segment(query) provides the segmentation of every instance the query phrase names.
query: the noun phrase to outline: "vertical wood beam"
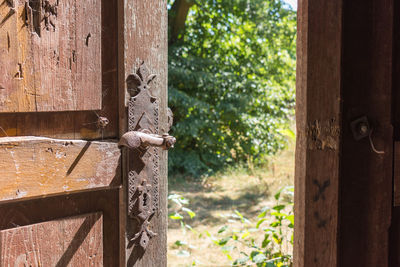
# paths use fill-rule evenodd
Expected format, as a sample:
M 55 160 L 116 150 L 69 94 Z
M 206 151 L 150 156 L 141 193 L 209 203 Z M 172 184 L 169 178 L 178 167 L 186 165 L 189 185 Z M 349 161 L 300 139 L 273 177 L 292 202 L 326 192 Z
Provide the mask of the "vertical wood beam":
M 126 85 L 126 80 L 129 75 L 136 72 L 143 60 L 151 72 L 158 77 L 153 81 L 151 89 L 152 94 L 160 99 L 160 119 L 159 124 L 162 131 L 167 129 L 167 52 L 168 48 L 167 39 L 167 0 L 118 0 L 119 34 L 119 72 L 120 104 L 119 118 L 120 128 L 120 136 L 127 131 L 127 102 L 129 98 Z M 127 165 L 131 162 L 124 161 L 124 184 L 120 197 L 121 203 L 120 207 L 121 233 L 122 237 L 120 266 L 166 266 L 167 252 L 167 153 L 163 151 L 160 155 L 160 163 L 161 167 L 159 185 L 159 207 L 160 211 L 151 218 L 151 230 L 159 235 L 152 238 L 144 253 L 137 247 L 130 246 L 125 231 L 132 231 L 136 226 L 134 221 L 128 218 L 126 205 L 127 179 Z
M 392 200 L 392 158 L 393 142 L 392 111 L 392 65 L 393 31 L 393 0 L 354 0 L 343 2 L 343 32 L 342 93 L 343 105 L 342 144 L 340 185 L 340 266 L 388 266 L 389 250 L 389 228 L 391 220 Z M 378 150 L 384 151 L 384 155 L 373 152 L 368 138 L 355 142 L 349 126 L 352 120 L 361 116 L 367 116 L 373 128 L 372 139 L 375 146 Z
M 297 104 L 296 108 L 297 122 L 297 137 L 295 183 L 295 214 L 294 259 L 294 266 L 298 267 L 321 266 L 337 266 L 338 262 L 337 254 L 338 248 L 339 174 L 340 144 L 341 101 L 340 97 L 341 79 L 342 1 L 322 0 L 300 0 L 298 12 L 297 71 Z
M 392 210 L 392 220 L 390 232 L 390 257 L 389 255 L 390 266 L 400 266 L 400 255 L 398 252 L 400 245 L 400 141 L 400 76 L 397 74 L 400 73 L 400 2 L 395 0 L 393 10 L 394 10 L 393 41 L 393 83 L 393 115 L 394 137 L 395 142 L 394 147 L 394 168 L 394 179 L 393 183 L 394 187 L 393 198 L 395 207 Z
M 296 154 L 295 199 L 296 222 L 294 256 L 295 266 L 389 266 L 389 229 L 391 220 L 392 190 L 392 152 L 393 148 L 392 105 L 392 64 L 393 22 L 393 0 L 373 0 L 333 1 L 301 0 L 299 4 L 298 39 L 297 108 L 297 132 L 298 136 Z M 359 141 L 354 139 L 350 126 L 351 122 L 362 116 L 367 116 L 373 129 L 372 138 L 376 148 L 386 153 L 380 154 L 374 152 L 367 137 Z

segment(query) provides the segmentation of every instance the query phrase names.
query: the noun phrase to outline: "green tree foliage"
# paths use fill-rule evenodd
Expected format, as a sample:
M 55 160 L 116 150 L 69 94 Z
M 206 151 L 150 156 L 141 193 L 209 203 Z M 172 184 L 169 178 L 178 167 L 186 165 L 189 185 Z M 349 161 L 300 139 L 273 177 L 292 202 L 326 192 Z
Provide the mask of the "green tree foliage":
M 169 19 L 170 32 L 169 41 L 169 103 L 174 113 L 175 125 L 172 132 L 178 139 L 176 147 L 170 154 L 170 171 L 184 173 L 196 176 L 209 173 L 229 164 L 239 163 L 250 159 L 255 162 L 262 160 L 265 155 L 273 153 L 284 147 L 285 143 L 282 131 L 287 128 L 288 120 L 293 114 L 295 99 L 294 87 L 295 81 L 296 41 L 296 13 L 279 0 L 200 0 L 191 3 L 186 0 L 176 0 L 187 6 L 180 10 L 177 2 L 170 1 Z

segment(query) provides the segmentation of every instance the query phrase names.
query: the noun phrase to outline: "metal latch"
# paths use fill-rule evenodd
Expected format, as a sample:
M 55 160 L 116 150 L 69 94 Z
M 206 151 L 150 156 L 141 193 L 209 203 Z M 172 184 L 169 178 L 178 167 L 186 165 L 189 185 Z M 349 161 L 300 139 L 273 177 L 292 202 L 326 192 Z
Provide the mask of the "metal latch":
M 368 137 L 369 141 L 372 151 L 376 153 L 377 154 L 383 154 L 386 152 L 377 150 L 372 139 L 373 128 L 372 128 L 368 118 L 367 116 L 364 116 L 354 120 L 350 123 L 351 130 L 353 134 L 353 138 L 357 141 L 361 140 L 367 137 Z

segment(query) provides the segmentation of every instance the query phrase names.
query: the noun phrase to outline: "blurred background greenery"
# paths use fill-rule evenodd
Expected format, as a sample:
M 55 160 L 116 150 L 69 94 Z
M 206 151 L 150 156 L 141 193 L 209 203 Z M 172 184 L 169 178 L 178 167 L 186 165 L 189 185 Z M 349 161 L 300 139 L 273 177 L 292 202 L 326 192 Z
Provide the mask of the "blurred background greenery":
M 248 162 L 261 165 L 265 160 L 265 156 L 273 154 L 286 146 L 285 135 L 290 134 L 290 120 L 294 115 L 295 92 L 296 32 L 296 12 L 285 2 L 278 0 L 169 0 L 169 104 L 174 114 L 174 125 L 172 133 L 179 141 L 169 155 L 169 174 L 184 174 L 196 177 L 208 175 L 228 166 Z
M 296 57 L 296 0 L 168 0 L 169 24 L 169 104 L 174 114 L 174 125 L 171 132 L 178 140 L 174 149 L 169 151 L 169 197 L 168 266 L 292 266 L 293 203 L 294 145 L 295 141 L 294 124 Z

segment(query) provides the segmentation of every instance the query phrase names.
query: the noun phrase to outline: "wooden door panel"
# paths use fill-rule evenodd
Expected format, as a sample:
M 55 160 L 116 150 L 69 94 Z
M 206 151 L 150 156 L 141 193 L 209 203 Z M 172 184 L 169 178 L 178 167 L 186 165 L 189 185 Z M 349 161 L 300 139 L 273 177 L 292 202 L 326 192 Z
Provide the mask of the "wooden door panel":
M 45 266 L 103 266 L 103 218 L 102 213 L 90 213 L 92 214 L 82 215 L 75 217 L 56 220 L 20 227 L 0 231 L 0 266 L 30 266 L 34 267 Z
M 42 256 L 40 266 L 66 266 L 67 262 L 72 266 L 119 266 L 119 189 L 121 181 L 120 151 L 116 144 L 118 133 L 118 86 L 117 82 L 118 42 L 117 0 L 49 0 L 51 7 L 57 4 L 57 16 L 46 9 L 44 0 L 0 0 L 0 138 L 0 175 L 0 237 L 11 234 L 15 243 L 32 246 L 23 248 Z M 85 226 L 91 219 L 76 216 L 101 212 L 102 216 L 94 225 L 104 224 L 104 228 L 92 225 L 93 233 Z M 7 244 L 0 240 L 0 266 L 4 266 L 1 260 L 11 259 L 1 251 L 3 243 L 8 249 L 14 247 L 11 240 L 7 238 Z M 37 262 L 26 254 L 21 256 L 22 264 L 37 266 Z M 95 252 L 86 240 L 93 240 L 102 245 Z M 45 16 L 54 19 L 47 30 Z M 39 237 L 32 241 L 26 233 L 34 233 Z M 87 232 L 84 240 L 75 231 Z M 12 255 L 14 261 L 22 254 L 17 251 Z M 25 1 L 31 10 L 36 14 L 27 12 Z M 62 240 L 69 240 L 73 246 L 69 246 Z M 60 138 L 64 140 L 47 139 L 43 137 Z M 53 256 L 61 256 L 55 263 Z M 99 123 L 105 120 L 109 122 L 104 125 Z M 72 221 L 61 218 L 73 217 Z M 88 260 L 91 255 L 96 255 Z
M 101 13 L 98 17 L 101 21 L 101 55 L 96 56 L 101 62 L 100 79 L 99 92 L 93 94 L 94 97 L 100 97 L 102 101 L 101 106 L 97 111 L 81 111 L 77 110 L 73 112 L 41 112 L 19 113 L 2 113 L 0 116 L 0 137 L 13 136 L 42 136 L 54 138 L 75 139 L 85 139 L 90 140 L 99 139 L 116 138 L 118 135 L 118 83 L 117 85 L 118 41 L 117 4 L 117 0 L 98 0 L 99 2 Z M 99 116 L 107 118 L 110 124 L 103 128 L 98 127 L 97 121 Z M 4 46 L 8 42 L 0 42 L 0 69 L 5 65 L 3 61 L 2 53 Z M 0 0 L 0 10 L 10 10 L 7 1 Z M 84 102 L 91 102 L 91 97 L 85 97 Z M 0 36 L 5 26 L 0 26 Z M 0 23 L 3 18 L 3 13 L 0 13 Z M 90 36 L 89 43 L 94 40 Z M 89 1 L 77 1 L 76 3 L 85 2 Z M 2 94 L 0 88 L 0 100 Z M 0 37 L 0 40 L 7 40 Z M 89 13 L 89 9 L 84 9 Z
M 0 40 L 4 40 L 0 45 L 0 112 L 70 111 L 81 110 L 101 110 L 101 0 L 80 1 L 76 0 L 52 1 L 37 0 L 33 1 L 17 0 L 11 0 L 2 2 L 0 9 Z
M 9 137 L 0 139 L 0 201 L 28 198 L 70 192 L 86 190 L 92 190 L 100 188 L 107 188 L 120 185 L 120 150 L 116 143 L 108 142 L 96 142 L 63 140 L 35 137 Z
M 100 212 L 102 213 L 103 221 L 102 220 L 103 228 L 102 234 L 103 240 L 103 252 L 104 266 L 109 266 L 111 267 L 118 266 L 119 240 L 119 220 L 118 213 L 119 193 L 117 189 L 101 190 L 63 195 L 44 198 L 40 198 L 27 201 L 22 201 L 6 203 L 0 205 L 0 230 L 4 230 L 16 228 L 49 221 L 58 220 L 79 215 Z M 53 266 L 47 264 L 43 261 L 41 266 Z

